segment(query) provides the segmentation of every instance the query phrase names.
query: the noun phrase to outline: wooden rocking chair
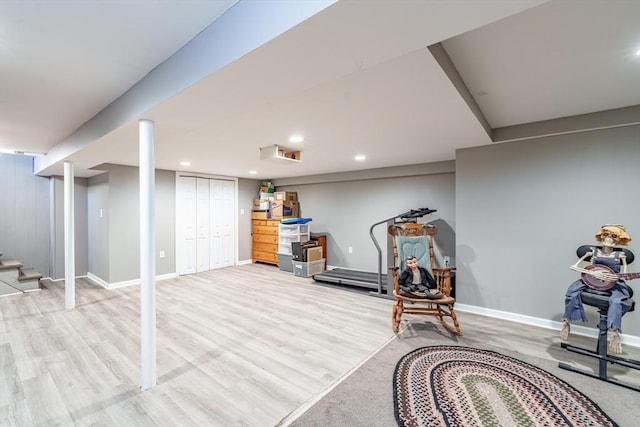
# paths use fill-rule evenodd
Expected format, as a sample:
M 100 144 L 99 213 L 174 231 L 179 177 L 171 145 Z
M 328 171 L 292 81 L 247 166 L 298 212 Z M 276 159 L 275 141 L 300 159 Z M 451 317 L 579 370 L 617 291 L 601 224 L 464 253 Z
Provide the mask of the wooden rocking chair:
M 452 267 L 437 267 L 435 263 L 434 248 L 434 236 L 438 231 L 436 226 L 428 224 L 410 223 L 399 223 L 388 226 L 388 233 L 393 237 L 393 253 L 396 266 L 388 268 L 392 274 L 394 287 L 393 294 L 396 300 L 393 306 L 392 319 L 393 332 L 397 333 L 404 313 L 437 317 L 447 330 L 456 335 L 461 336 L 462 334 L 454 309 L 455 300 L 451 295 L 451 277 Z M 441 299 L 430 299 L 407 296 L 400 291 L 399 280 L 399 275 L 406 266 L 405 259 L 414 255 L 418 261 L 418 265 L 425 268 L 431 272 L 436 282 L 438 290 L 444 295 Z M 445 321 L 445 317 L 451 318 L 451 322 Z M 453 327 L 449 324 L 453 322 Z

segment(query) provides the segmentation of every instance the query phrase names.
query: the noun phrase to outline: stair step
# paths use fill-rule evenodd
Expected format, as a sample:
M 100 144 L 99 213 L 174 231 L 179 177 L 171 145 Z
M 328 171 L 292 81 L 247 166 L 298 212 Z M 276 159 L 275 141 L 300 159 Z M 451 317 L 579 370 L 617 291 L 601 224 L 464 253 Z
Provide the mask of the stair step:
M 0 270 L 4 270 L 19 269 L 23 267 L 22 263 L 15 259 L 11 259 L 7 258 L 8 259 L 1 259 L 0 262 Z
M 40 282 L 41 277 L 42 279 L 42 274 L 33 269 L 21 269 L 18 278 L 18 282 L 12 285 L 23 292 L 27 292 L 36 291 L 41 289 Z
M 38 280 L 42 278 L 43 277 L 40 273 L 33 269 L 21 269 L 20 272 L 18 279 L 19 281 Z

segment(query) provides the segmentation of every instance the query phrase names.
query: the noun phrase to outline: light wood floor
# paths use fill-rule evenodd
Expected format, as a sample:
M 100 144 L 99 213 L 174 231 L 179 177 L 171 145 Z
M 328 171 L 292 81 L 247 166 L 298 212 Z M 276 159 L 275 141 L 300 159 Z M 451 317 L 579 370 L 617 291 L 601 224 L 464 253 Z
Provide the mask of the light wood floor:
M 140 390 L 140 355 L 139 286 L 108 291 L 85 280 L 77 280 L 75 310 L 65 310 L 63 283 L 46 283 L 47 289 L 37 292 L 0 298 L 0 426 L 273 426 L 315 399 L 392 338 L 390 317 L 392 300 L 369 296 L 368 291 L 319 284 L 267 265 L 251 264 L 156 282 L 157 335 L 157 386 L 144 392 Z M 524 326 L 459 312 L 463 334 L 497 345 L 543 358 L 563 357 L 548 349 L 557 347 L 557 332 Z M 409 327 L 402 334 L 412 333 Z
M 47 290 L 0 298 L 0 426 L 50 426 L 54 425 L 155 426 L 191 425 L 206 426 L 274 426 L 289 413 L 325 389 L 393 336 L 390 326 L 390 301 L 360 292 L 315 284 L 312 279 L 300 278 L 272 266 L 256 264 L 223 269 L 156 282 L 157 339 L 157 386 L 144 392 L 140 390 L 140 353 L 139 286 L 107 291 L 84 280 L 77 280 L 75 310 L 65 310 L 63 283 L 47 283 Z

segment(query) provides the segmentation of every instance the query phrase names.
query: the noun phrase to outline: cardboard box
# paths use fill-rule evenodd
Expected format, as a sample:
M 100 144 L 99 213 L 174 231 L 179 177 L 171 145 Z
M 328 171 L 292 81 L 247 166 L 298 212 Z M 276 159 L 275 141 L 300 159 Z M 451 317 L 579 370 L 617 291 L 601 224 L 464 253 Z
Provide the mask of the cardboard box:
M 273 195 L 275 201 L 298 201 L 297 192 L 274 192 Z
M 262 181 L 261 188 L 260 186 L 260 191 L 266 193 L 273 193 L 274 189 L 272 182 L 268 181 Z
M 296 201 L 291 201 L 281 200 L 279 201 L 275 201 L 269 202 L 269 211 L 271 219 L 279 219 L 293 217 L 299 217 L 299 203 Z
M 300 151 L 283 151 L 283 153 L 282 153 L 285 158 L 293 160 L 301 160 L 301 156 Z
M 269 210 L 269 201 L 264 201 L 260 199 L 254 199 L 253 202 L 252 210 L 265 210 L 265 211 Z
M 256 210 L 252 211 L 252 219 L 269 219 L 268 214 L 268 210 Z
M 323 259 L 323 249 L 320 245 L 316 247 L 310 247 L 306 249 L 306 257 L 305 261 L 309 263 L 311 262 L 318 261 Z

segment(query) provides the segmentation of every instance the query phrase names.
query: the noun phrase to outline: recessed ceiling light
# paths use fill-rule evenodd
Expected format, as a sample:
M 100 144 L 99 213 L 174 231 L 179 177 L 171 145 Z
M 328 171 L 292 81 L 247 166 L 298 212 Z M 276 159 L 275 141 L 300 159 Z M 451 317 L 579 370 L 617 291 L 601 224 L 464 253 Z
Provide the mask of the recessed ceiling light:
M 249 174 L 253 175 L 257 174 L 257 171 L 253 170 L 251 170 L 250 169 Z
M 289 142 L 295 143 L 299 143 L 304 141 L 304 137 L 300 135 L 293 135 L 289 138 Z
M 190 166 L 191 164 L 190 162 L 186 161 L 181 161 L 180 164 L 182 166 Z
M 357 155 L 353 158 L 357 161 L 362 161 L 366 160 L 366 156 L 362 155 Z
M 636 55 L 636 56 L 640 56 L 640 49 L 639 49 L 635 51 Z

